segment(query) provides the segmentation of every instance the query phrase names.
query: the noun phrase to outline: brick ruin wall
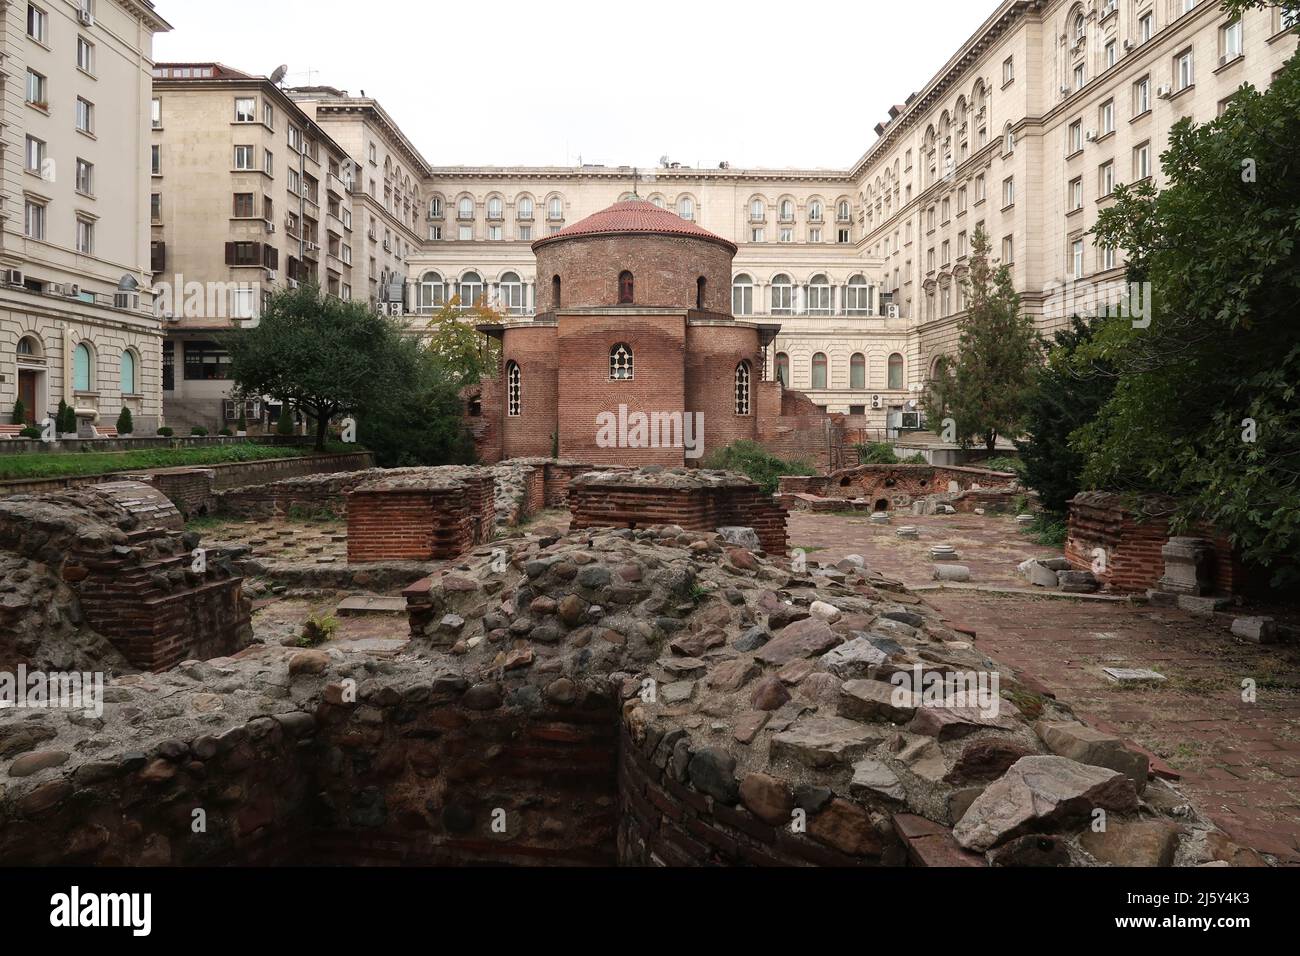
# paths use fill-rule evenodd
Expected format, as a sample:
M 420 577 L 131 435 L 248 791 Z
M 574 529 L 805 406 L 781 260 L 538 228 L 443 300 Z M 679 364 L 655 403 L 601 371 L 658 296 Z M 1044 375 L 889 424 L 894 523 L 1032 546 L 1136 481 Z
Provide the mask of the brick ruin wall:
M 349 495 L 347 508 L 348 528 L 348 563 L 387 561 L 423 561 L 452 559 L 493 538 L 496 526 L 492 473 L 476 469 L 458 479 L 383 479 L 362 484 Z M 531 469 L 526 480 L 530 495 L 542 499 L 542 472 Z
M 617 482 L 583 481 L 569 487 L 570 528 L 615 527 L 647 527 L 653 525 L 676 525 L 689 530 L 709 531 L 728 526 L 754 528 L 764 550 L 770 554 L 784 554 L 787 546 L 787 512 L 755 484 L 714 488 L 681 488 L 625 485 Z
M 1173 502 L 1150 498 L 1140 507 L 1154 516 L 1144 520 L 1120 495 L 1101 492 L 1085 492 L 1076 496 L 1070 503 L 1065 554 L 1072 567 L 1081 570 L 1093 570 L 1100 581 L 1114 592 L 1140 592 L 1156 588 L 1165 571 L 1162 549 L 1171 536 L 1169 515 Z M 1187 530 L 1184 535 L 1208 539 L 1214 546 L 1214 593 L 1229 595 L 1241 593 L 1247 578 L 1236 551 L 1227 536 L 1201 523 Z M 1106 555 L 1104 569 L 1098 572 L 1094 550 L 1103 548 Z
M 68 585 L 80 618 L 93 633 L 107 639 L 132 668 L 161 671 L 187 659 L 227 655 L 247 643 L 251 636 L 250 605 L 242 593 L 242 583 L 222 551 L 204 551 L 200 565 L 192 553 L 198 537 L 183 534 L 180 513 L 155 487 L 125 480 L 56 495 L 11 497 L 0 506 L 0 549 L 38 562 Z
M 1019 493 L 1015 474 L 972 468 L 910 464 L 861 465 L 832 472 L 823 476 L 785 476 L 780 479 L 779 495 L 790 498 L 790 506 L 796 506 L 795 496 L 803 495 L 838 500 L 866 499 L 878 511 L 883 501 L 888 510 L 909 508 L 915 500 L 939 496 L 959 511 L 970 511 L 977 507 L 997 510 L 1009 507 L 1013 498 Z

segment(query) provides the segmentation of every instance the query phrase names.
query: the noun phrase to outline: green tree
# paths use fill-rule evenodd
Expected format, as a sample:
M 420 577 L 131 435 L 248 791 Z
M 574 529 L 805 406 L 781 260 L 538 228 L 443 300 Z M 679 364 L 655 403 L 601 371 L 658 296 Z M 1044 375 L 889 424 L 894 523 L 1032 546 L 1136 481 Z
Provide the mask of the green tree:
M 26 407 L 20 396 L 15 402 L 11 420 L 12 424 L 22 425 L 26 425 Z
M 1070 442 L 1074 433 L 1092 421 L 1112 394 L 1115 383 L 1114 372 L 1107 363 L 1095 364 L 1080 357 L 1079 350 L 1093 340 L 1094 325 L 1075 315 L 1070 327 L 1054 333 L 1045 363 L 1036 370 L 1033 386 L 1027 398 L 1023 434 L 1015 443 L 1021 454 L 1020 463 L 1025 484 L 1037 492 L 1043 509 L 1057 515 L 1066 515 L 1070 498 L 1083 489 L 1084 457 Z
M 116 430 L 119 435 L 129 435 L 133 433 L 134 429 L 132 414 L 128 406 L 123 405 L 120 411 L 116 424 Z
M 994 267 L 989 260 L 990 241 L 981 227 L 972 239 L 969 275 L 963 280 L 967 312 L 960 325 L 959 351 L 956 359 L 940 363 L 924 404 L 931 428 L 941 432 L 943 418 L 953 418 L 958 442 L 966 448 L 977 438 L 993 455 L 999 435 L 1017 435 L 1022 424 L 1027 393 L 1040 360 L 1038 338 L 1031 318 L 1023 313 L 1007 265 Z
M 426 324 L 425 348 L 436 364 L 459 378 L 461 386 L 476 384 L 484 378 L 494 377 L 499 363 L 501 342 L 483 335 L 474 327 L 479 324 L 494 324 L 502 321 L 504 316 L 482 301 L 467 310 L 460 308 L 460 296 L 454 296 Z
M 234 330 L 225 338 L 231 359 L 231 375 L 240 393 L 268 396 L 302 410 L 315 421 L 315 449 L 324 450 L 330 420 L 338 415 L 358 413 L 367 406 L 376 407 L 389 400 L 400 400 L 402 388 L 400 350 L 403 331 L 395 322 L 377 313 L 367 302 L 347 302 L 323 294 L 318 286 L 311 283 L 276 292 L 269 300 L 256 326 Z
M 1300 57 L 1290 59 L 1266 93 L 1244 86 L 1216 120 L 1199 126 L 1185 120 L 1174 125 L 1162 163 L 1168 186 L 1159 192 L 1149 182 L 1116 190 L 1114 205 L 1101 214 L 1094 231 L 1099 244 L 1128 252 L 1130 281 L 1149 282 L 1150 323 L 1118 318 L 1106 322 L 1083 352 L 1088 359 L 1111 362 L 1119 374 L 1115 390 L 1097 418 L 1078 432 L 1076 446 L 1086 459 L 1084 479 L 1091 487 L 1169 494 L 1179 499 L 1178 525 L 1202 519 L 1230 533 L 1248 561 L 1274 568 L 1274 584 L 1300 579 L 1294 557 L 1300 549 L 1300 333 L 1293 311 L 1300 294 L 1300 123 Z

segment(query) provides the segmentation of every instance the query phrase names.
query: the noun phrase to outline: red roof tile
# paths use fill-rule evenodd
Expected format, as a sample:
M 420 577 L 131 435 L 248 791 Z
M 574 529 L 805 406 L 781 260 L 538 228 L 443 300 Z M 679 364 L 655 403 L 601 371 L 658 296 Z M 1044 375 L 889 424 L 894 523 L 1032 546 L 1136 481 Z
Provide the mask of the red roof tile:
M 738 250 L 735 244 L 646 200 L 636 199 L 618 202 L 584 219 L 533 243 L 534 250 L 547 243 L 568 238 L 622 234 L 656 234 L 692 237 L 721 244 L 734 254 Z

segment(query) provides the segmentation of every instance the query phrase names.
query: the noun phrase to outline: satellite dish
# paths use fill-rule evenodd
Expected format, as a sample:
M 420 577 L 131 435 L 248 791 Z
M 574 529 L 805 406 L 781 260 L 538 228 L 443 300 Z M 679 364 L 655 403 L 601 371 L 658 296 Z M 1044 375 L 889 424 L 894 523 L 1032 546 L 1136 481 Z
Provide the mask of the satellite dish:
M 270 82 L 277 85 L 281 83 L 287 74 L 288 66 L 283 64 L 276 68 L 270 77 Z

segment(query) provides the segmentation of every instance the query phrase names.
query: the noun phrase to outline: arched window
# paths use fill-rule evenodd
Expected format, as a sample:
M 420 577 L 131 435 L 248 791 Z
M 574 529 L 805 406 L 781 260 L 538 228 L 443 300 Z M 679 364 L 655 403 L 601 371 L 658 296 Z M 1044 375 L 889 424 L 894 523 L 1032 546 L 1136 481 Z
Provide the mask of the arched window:
M 445 287 L 443 278 L 438 272 L 427 272 L 421 276 L 419 288 L 417 308 L 421 311 L 432 311 L 442 307 L 445 303 Z
M 751 221 L 760 222 L 766 219 L 766 210 L 764 201 L 760 198 L 754 198 L 750 204 L 750 217 Z
M 888 388 L 892 390 L 901 390 L 904 386 L 904 361 L 902 355 L 898 353 L 892 353 L 888 360 Z
M 812 371 L 812 382 L 811 387 L 814 389 L 825 389 L 827 386 L 827 358 L 824 353 L 820 352 L 814 354 L 811 367 Z
M 830 315 L 832 310 L 831 305 L 831 288 L 828 278 L 823 274 L 818 274 L 811 279 L 808 290 L 808 314 L 815 315 Z
M 37 340 L 30 336 L 25 336 L 17 342 L 16 353 L 20 361 L 32 362 L 37 361 L 43 358 L 42 350 Z
M 775 378 L 784 386 L 790 386 L 790 359 L 788 354 L 783 352 L 778 352 L 775 358 Z
M 850 370 L 850 388 L 857 390 L 862 390 L 866 388 L 866 357 L 861 353 L 856 353 L 851 357 Z
M 680 217 L 686 220 L 693 220 L 695 212 L 695 204 L 693 198 L 689 196 L 681 196 L 678 201 L 678 213 Z
M 751 377 L 750 362 L 742 360 L 737 366 L 735 372 L 735 415 L 746 416 L 750 414 L 750 385 Z
M 474 201 L 470 196 L 460 197 L 458 204 L 458 218 L 465 219 L 472 219 L 474 214 Z
M 498 196 L 494 196 L 489 199 L 487 207 L 487 214 L 489 219 L 499 219 L 503 218 L 504 210 L 504 206 L 502 198 Z
M 1073 34 L 1076 41 L 1084 39 L 1086 31 L 1086 22 L 1084 14 L 1080 13 L 1075 16 L 1074 23 Z
M 634 281 L 633 274 L 629 271 L 624 271 L 620 273 L 618 281 L 618 304 L 632 304 L 634 301 Z
M 91 372 L 92 358 L 89 346 L 85 343 L 79 343 L 74 350 L 74 390 L 85 392 L 91 391 L 92 386 L 92 377 Z
M 507 272 L 501 276 L 499 286 L 500 306 L 511 315 L 524 315 L 524 286 L 518 274 L 513 272 Z
M 783 222 L 793 222 L 794 218 L 794 204 L 792 200 L 787 199 L 780 202 L 780 220 Z
M 1004 152 L 1009 153 L 1014 151 L 1015 145 L 1015 135 L 1012 127 L 1009 122 L 1005 128 L 1004 137 Z
M 837 220 L 841 222 L 848 222 L 851 218 L 851 203 L 847 200 L 843 200 L 839 202 L 837 210 Z
M 704 306 L 707 281 L 704 276 L 697 277 L 696 304 L 696 308 L 703 311 Z
M 653 205 L 661 209 L 665 207 L 665 202 L 662 196 L 655 195 L 650 200 Z
M 517 218 L 521 220 L 531 220 L 534 215 L 534 209 L 532 197 L 527 196 L 521 196 L 518 200 L 516 205 L 517 213 Z
M 848 315 L 869 315 L 871 310 L 870 295 L 870 287 L 862 274 L 858 274 L 849 279 L 846 291 L 846 311 Z
M 772 295 L 772 315 L 793 315 L 793 287 L 790 277 L 785 274 L 778 274 L 772 281 L 771 291 Z
M 461 279 L 459 284 L 460 294 L 460 303 L 462 307 L 471 308 L 479 304 L 483 296 L 483 280 L 479 274 L 472 271 L 465 274 Z
M 552 281 L 552 299 L 551 303 L 553 311 L 559 309 L 561 305 L 561 295 L 562 283 L 560 275 L 554 275 Z
M 753 314 L 753 297 L 754 289 L 751 277 L 746 274 L 740 274 L 733 280 L 732 295 L 732 315 L 748 316 Z
M 549 199 L 548 204 L 548 219 L 554 221 L 558 221 L 563 219 L 563 202 L 562 198 L 557 196 Z
M 506 368 L 507 390 L 507 408 L 509 417 L 518 417 L 521 413 L 521 371 L 519 365 L 513 361 L 508 361 Z
M 430 200 L 429 207 L 429 214 L 430 218 L 441 218 L 443 214 L 443 199 L 439 196 L 435 196 Z
M 809 204 L 808 211 L 808 218 L 810 222 L 821 222 L 823 219 L 823 207 L 820 201 L 815 200 Z
M 632 381 L 634 372 L 632 347 L 624 343 L 620 343 L 611 348 L 609 360 L 610 370 L 609 376 L 611 381 Z
M 135 354 L 128 349 L 122 352 L 120 367 L 120 390 L 123 395 L 133 395 L 137 393 L 136 364 Z

